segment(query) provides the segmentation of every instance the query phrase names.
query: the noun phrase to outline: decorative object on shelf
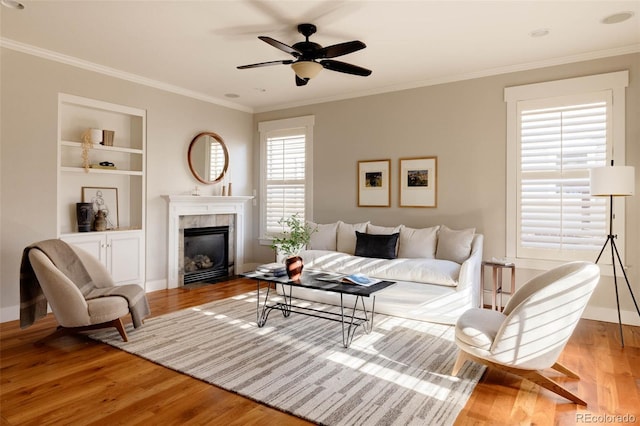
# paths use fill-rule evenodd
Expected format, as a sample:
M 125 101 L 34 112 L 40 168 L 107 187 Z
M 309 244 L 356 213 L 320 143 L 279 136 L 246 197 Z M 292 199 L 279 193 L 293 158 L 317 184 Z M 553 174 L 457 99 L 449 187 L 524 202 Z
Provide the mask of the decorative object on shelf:
M 101 144 L 103 140 L 103 130 L 101 129 L 90 129 L 90 135 L 91 143 L 94 144 Z
M 90 164 L 90 168 L 99 169 L 108 169 L 115 170 L 117 169 L 114 163 L 108 161 L 104 161 L 97 164 Z
M 358 207 L 364 207 L 372 206 L 377 207 L 390 207 L 390 160 L 373 160 L 369 161 L 358 161 Z
M 93 209 L 92 203 L 86 202 L 76 203 L 76 215 L 78 228 L 78 232 L 90 232 L 92 227 Z
M 100 211 L 102 211 L 107 223 L 106 229 L 113 229 L 118 228 L 119 224 L 118 211 L 118 195 L 117 188 L 101 187 L 82 187 L 82 196 L 83 202 L 87 202 L 91 203 L 94 216 Z
M 437 157 L 423 157 L 421 158 L 402 158 L 399 160 L 400 166 L 400 196 L 399 207 L 437 207 Z
M 94 230 L 97 231 L 105 231 L 107 230 L 108 222 L 107 222 L 105 210 L 98 210 L 95 215 L 94 226 Z
M 229 161 L 229 156 L 227 148 L 222 138 L 217 134 L 213 132 L 201 132 L 192 139 L 188 149 L 188 165 L 195 179 L 204 184 L 211 184 L 222 181 L 226 174 Z
M 605 167 L 594 168 L 590 170 L 590 192 L 592 196 L 605 196 L 609 197 L 609 233 L 605 242 L 595 262 L 598 263 L 608 243 L 610 243 L 611 253 L 611 263 L 613 270 L 614 283 L 621 341 L 621 346 L 624 347 L 624 341 L 620 309 L 616 269 L 616 258 L 622 272 L 639 317 L 640 315 L 640 309 L 634 295 L 631 287 L 622 261 L 615 242 L 617 235 L 613 235 L 613 196 L 630 196 L 634 195 L 635 189 L 634 167 L 628 166 L 614 166 L 614 161 L 611 159 L 611 166 Z
M 222 196 L 226 196 L 227 194 L 227 189 L 226 185 L 222 185 L 221 194 Z
M 92 145 L 91 129 L 88 129 L 82 134 L 81 139 L 82 152 L 81 153 L 82 162 L 85 173 L 88 173 L 90 167 L 89 158 L 89 149 L 91 149 Z
M 192 196 L 200 196 L 199 187 L 197 186 L 195 186 L 193 191 L 192 192 Z
M 115 131 L 111 130 L 103 130 L 102 133 L 102 140 L 101 144 L 105 146 L 113 146 Z
M 231 181 L 228 185 L 228 191 L 227 195 L 230 196 L 232 196 L 232 184 Z

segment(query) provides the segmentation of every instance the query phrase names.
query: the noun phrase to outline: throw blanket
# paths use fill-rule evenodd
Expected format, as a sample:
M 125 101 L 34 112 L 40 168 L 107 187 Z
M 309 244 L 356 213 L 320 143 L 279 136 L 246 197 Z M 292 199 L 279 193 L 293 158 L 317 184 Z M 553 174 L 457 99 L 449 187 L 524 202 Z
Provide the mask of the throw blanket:
M 140 327 L 144 318 L 150 314 L 147 298 L 142 287 L 134 284 L 101 288 L 95 285 L 90 273 L 85 267 L 81 260 L 69 245 L 62 240 L 52 239 L 36 243 L 24 249 L 20 269 L 20 324 L 21 328 L 29 327 L 37 320 L 45 316 L 47 312 L 47 301 L 43 293 L 28 256 L 30 250 L 37 249 L 46 254 L 56 267 L 76 285 L 87 300 L 94 299 L 99 297 L 120 296 L 127 299 L 134 327 Z

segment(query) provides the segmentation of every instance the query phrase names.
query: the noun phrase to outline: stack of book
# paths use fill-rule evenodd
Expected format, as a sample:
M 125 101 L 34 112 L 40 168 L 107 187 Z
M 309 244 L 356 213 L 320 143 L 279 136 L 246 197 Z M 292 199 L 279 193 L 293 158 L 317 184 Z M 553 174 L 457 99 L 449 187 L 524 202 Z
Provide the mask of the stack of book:
M 273 263 L 265 264 L 258 267 L 255 271 L 266 276 L 279 277 L 287 275 L 285 265 L 281 263 L 277 263 Z

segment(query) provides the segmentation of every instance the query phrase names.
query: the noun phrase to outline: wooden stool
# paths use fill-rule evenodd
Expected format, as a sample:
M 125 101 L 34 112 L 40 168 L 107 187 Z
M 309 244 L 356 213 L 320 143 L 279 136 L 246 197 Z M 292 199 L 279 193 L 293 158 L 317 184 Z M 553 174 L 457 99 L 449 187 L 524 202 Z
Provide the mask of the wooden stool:
M 492 302 L 491 309 L 501 311 L 503 310 L 502 301 L 502 294 L 506 294 L 510 295 L 514 293 L 515 289 L 515 263 L 502 263 L 491 261 L 483 261 L 481 265 L 481 288 L 482 306 L 484 306 L 484 299 L 485 287 L 484 283 L 485 267 L 492 267 L 492 276 L 493 286 L 491 291 L 492 293 Z M 511 269 L 511 280 L 509 290 L 508 292 L 504 291 L 502 284 L 503 273 L 505 269 Z M 496 295 L 500 294 L 500 298 L 499 303 Z

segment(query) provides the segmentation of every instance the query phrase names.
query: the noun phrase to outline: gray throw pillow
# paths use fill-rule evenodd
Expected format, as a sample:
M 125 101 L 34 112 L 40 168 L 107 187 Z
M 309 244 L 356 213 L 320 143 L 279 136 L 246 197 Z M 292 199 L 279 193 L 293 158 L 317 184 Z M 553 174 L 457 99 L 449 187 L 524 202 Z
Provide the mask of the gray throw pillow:
M 438 236 L 438 240 L 436 252 L 436 259 L 450 260 L 461 264 L 468 258 L 471 252 L 471 245 L 475 232 L 475 228 L 470 228 L 462 230 L 453 230 L 443 225 L 439 228 Z

